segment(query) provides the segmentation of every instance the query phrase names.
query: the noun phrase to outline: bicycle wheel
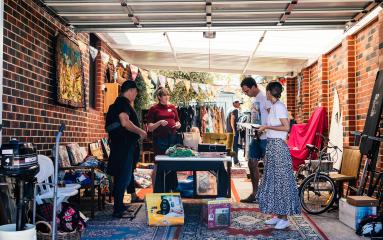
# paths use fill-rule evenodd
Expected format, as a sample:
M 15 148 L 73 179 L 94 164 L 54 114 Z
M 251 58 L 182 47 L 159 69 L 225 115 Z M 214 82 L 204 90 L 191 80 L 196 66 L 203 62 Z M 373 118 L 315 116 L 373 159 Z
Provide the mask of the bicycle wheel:
M 334 204 L 336 195 L 337 194 L 335 185 L 332 179 L 326 175 L 320 173 L 316 174 L 314 173 L 306 178 L 303 182 L 299 188 L 299 195 L 302 208 L 308 213 L 314 215 L 323 213 L 327 210 Z

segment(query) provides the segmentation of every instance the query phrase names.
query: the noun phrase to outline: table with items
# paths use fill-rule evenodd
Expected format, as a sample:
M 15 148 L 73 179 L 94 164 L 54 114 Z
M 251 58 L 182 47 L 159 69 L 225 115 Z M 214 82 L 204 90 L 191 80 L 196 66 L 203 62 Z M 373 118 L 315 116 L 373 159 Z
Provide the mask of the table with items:
M 165 155 L 159 155 L 154 158 L 157 164 L 157 170 L 154 187 L 154 192 L 157 193 L 165 192 L 166 181 L 165 183 L 166 175 L 171 171 L 193 171 L 194 181 L 193 187 L 194 189 L 194 197 L 198 198 L 199 197 L 214 197 L 205 195 L 201 196 L 197 195 L 196 186 L 196 171 L 207 171 L 211 172 L 216 175 L 217 183 L 217 188 L 223 187 L 217 182 L 222 181 L 227 181 L 227 190 L 222 190 L 225 192 L 224 196 L 219 196 L 231 198 L 231 163 L 232 159 L 230 156 L 218 157 L 200 157 L 196 156 L 188 157 L 172 157 Z M 223 177 L 225 179 L 219 179 L 219 177 Z M 225 166 L 225 162 L 226 164 L 226 169 Z

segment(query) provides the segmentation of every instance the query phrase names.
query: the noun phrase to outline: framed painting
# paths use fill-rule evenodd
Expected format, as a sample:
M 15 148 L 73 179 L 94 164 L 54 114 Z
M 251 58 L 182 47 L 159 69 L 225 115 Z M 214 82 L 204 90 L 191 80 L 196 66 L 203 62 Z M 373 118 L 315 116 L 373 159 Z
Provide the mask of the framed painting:
M 84 102 L 85 91 L 82 60 L 81 56 L 81 52 L 79 46 L 74 42 L 67 37 L 62 34 L 58 34 L 56 42 L 56 60 L 57 88 L 57 99 L 60 104 L 67 105 L 73 107 L 84 107 L 85 101 Z

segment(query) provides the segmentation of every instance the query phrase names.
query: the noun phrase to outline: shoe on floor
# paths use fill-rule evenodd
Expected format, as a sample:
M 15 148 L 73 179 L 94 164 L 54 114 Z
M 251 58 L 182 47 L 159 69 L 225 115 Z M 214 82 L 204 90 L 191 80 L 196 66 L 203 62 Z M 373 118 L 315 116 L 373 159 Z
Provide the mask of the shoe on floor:
M 265 221 L 265 224 L 268 225 L 276 225 L 281 219 L 278 218 L 278 217 L 274 217 L 270 219 Z
M 258 203 L 257 198 L 253 195 L 249 195 L 247 198 L 239 200 L 241 201 L 239 202 L 246 203 Z
M 289 226 L 290 225 L 288 220 L 279 219 L 281 220 L 279 221 L 278 222 L 275 226 L 274 228 L 280 230 L 288 228 Z

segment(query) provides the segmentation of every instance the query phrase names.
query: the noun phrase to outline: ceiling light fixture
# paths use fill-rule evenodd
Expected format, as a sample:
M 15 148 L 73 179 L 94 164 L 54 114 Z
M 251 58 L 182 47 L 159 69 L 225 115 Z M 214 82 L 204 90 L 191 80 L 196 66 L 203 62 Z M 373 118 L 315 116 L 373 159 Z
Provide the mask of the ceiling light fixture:
M 208 39 L 212 39 L 216 38 L 216 32 L 214 31 L 204 31 L 203 33 L 203 37 Z

